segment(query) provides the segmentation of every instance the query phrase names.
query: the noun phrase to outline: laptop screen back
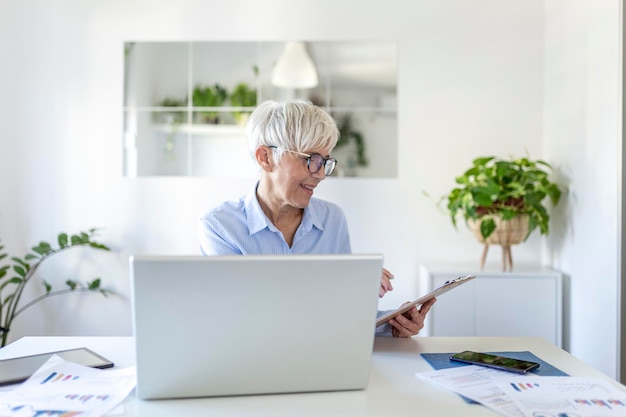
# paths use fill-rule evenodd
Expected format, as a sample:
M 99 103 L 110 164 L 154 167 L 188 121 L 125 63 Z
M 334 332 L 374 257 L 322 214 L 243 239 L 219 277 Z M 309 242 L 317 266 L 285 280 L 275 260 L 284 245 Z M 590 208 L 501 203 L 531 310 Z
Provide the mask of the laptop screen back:
M 130 258 L 134 332 L 136 339 L 137 371 L 137 393 L 140 398 L 172 398 L 361 389 L 366 387 L 369 376 L 382 264 L 382 255 L 273 255 L 269 256 L 226 256 L 214 257 L 192 256 L 138 256 Z

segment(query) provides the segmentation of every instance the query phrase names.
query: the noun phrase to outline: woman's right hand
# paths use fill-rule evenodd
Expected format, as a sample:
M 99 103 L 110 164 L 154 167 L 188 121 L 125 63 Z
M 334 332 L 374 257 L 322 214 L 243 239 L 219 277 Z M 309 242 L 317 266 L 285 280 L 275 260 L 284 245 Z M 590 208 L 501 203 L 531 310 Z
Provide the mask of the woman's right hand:
M 379 292 L 379 298 L 381 298 L 388 292 L 393 290 L 393 285 L 392 287 L 391 281 L 394 277 L 394 275 L 390 272 L 384 268 L 383 267 L 381 282 L 381 286 Z

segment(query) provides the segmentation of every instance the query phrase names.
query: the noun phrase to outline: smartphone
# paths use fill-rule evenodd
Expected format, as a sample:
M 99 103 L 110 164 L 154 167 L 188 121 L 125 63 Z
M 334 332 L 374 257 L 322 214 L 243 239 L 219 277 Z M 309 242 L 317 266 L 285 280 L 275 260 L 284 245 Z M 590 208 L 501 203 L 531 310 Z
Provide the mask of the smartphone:
M 450 356 L 450 360 L 489 367 L 501 370 L 524 374 L 525 374 L 534 369 L 538 368 L 540 364 L 535 362 L 520 360 L 512 358 L 477 352 L 469 351 L 465 351 Z
M 65 360 L 85 366 L 102 369 L 114 367 L 114 363 L 87 348 L 79 348 L 52 352 L 40 354 L 0 360 L 0 386 L 20 383 L 26 380 L 32 375 L 54 354 L 56 354 Z

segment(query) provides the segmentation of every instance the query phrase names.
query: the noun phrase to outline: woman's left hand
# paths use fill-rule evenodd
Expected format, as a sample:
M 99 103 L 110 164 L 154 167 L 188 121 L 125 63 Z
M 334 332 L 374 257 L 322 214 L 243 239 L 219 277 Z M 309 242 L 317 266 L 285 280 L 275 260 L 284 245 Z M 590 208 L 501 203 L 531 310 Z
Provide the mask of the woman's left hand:
M 382 273 L 381 286 L 379 292 L 379 297 L 382 298 L 388 291 L 392 291 L 393 287 L 391 283 L 391 279 L 393 279 L 394 275 L 390 272 L 384 268 L 383 269 Z
M 403 314 L 397 316 L 389 321 L 389 323 L 392 327 L 392 335 L 395 337 L 400 337 L 407 338 L 418 334 L 420 330 L 424 327 L 424 323 L 426 316 L 432 305 L 436 302 L 436 298 L 434 298 L 421 305 L 419 309 L 415 307 Z

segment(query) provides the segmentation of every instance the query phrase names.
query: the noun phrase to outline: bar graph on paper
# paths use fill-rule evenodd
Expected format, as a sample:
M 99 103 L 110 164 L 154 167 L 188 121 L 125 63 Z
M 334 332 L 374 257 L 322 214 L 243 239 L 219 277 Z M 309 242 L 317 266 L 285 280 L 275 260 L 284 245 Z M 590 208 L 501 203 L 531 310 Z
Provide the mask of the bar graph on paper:
M 81 377 L 69 374 L 68 374 L 53 372 L 52 373 L 42 380 L 40 384 L 54 383 L 57 382 L 74 381 L 80 378 Z
M 516 382 L 514 383 L 510 383 L 510 386 L 515 390 L 519 392 L 529 390 L 531 389 L 540 387 L 541 386 L 537 383 Z
M 135 371 L 134 367 L 116 370 L 103 370 L 86 367 L 65 360 L 54 354 L 49 360 L 26 381 L 15 389 L 0 397 L 0 416 L 5 416 L 1 410 L 9 410 L 11 416 L 25 415 L 34 416 L 76 417 L 83 416 L 99 417 L 116 407 L 125 398 L 135 385 Z
M 70 401 L 76 401 L 84 404 L 90 401 L 98 401 L 102 402 L 106 401 L 112 397 L 109 395 L 98 395 L 86 394 L 88 395 L 82 394 L 67 394 L 64 398 Z
M 72 403 L 79 403 L 83 405 L 90 403 L 98 402 L 102 403 L 111 399 L 111 395 L 107 394 L 101 394 L 69 393 L 62 396 L 65 401 L 67 406 L 71 406 Z M 67 373 L 52 372 L 40 382 L 40 385 L 61 383 L 66 382 L 78 382 L 80 376 Z M 69 387 L 74 385 L 68 385 Z

